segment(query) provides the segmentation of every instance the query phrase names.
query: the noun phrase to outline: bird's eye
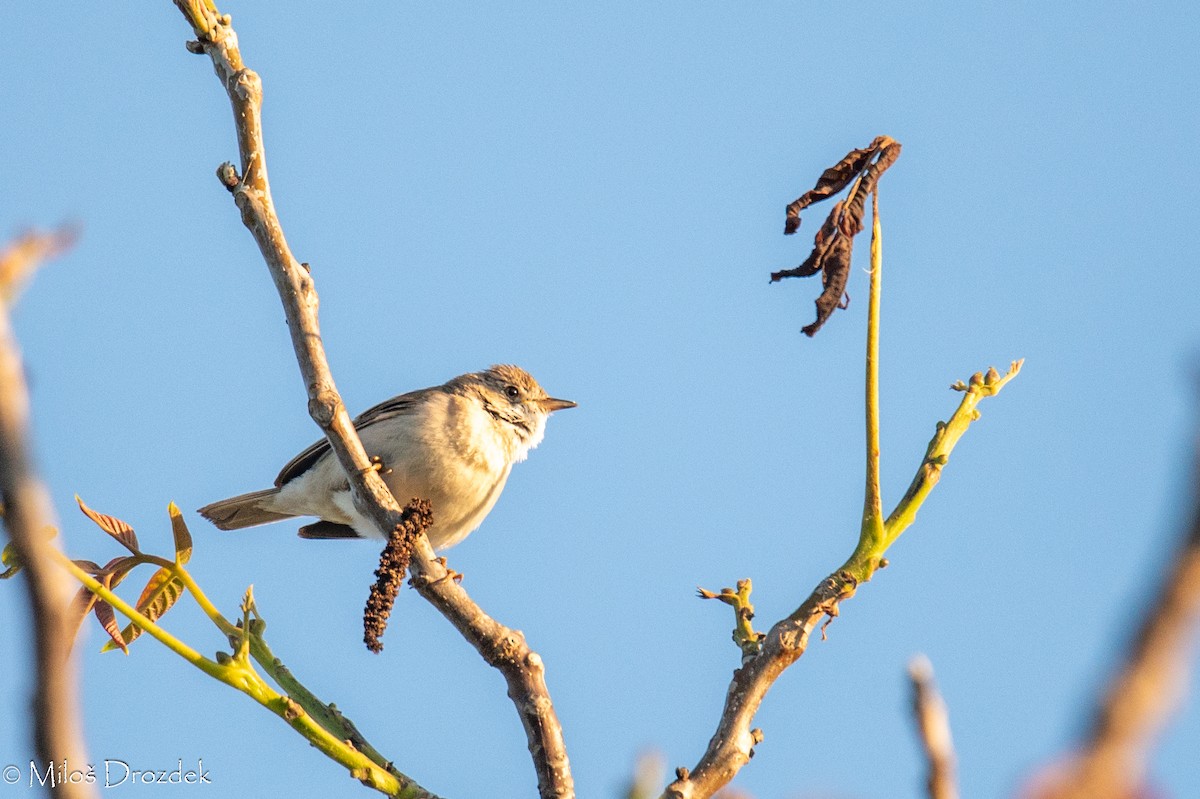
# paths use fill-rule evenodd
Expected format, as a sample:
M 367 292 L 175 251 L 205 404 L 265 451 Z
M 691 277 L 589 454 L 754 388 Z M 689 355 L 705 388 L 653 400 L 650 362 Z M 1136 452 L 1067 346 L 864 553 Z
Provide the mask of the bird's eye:
M 515 400 L 520 396 L 520 392 L 518 388 L 512 385 L 508 385 L 505 389 L 505 394 L 511 399 Z

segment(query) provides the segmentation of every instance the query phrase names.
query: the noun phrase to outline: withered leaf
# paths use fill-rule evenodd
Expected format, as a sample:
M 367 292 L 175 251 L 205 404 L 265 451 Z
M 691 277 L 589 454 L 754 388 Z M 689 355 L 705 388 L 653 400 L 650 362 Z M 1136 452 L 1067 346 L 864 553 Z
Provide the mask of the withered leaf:
M 873 153 L 878 142 L 882 137 L 878 137 L 868 148 L 852 150 L 838 163 L 824 171 L 813 188 L 788 205 L 786 210 L 785 235 L 791 235 L 801 226 L 800 211 L 843 190 L 861 171 Z
M 787 206 L 786 234 L 794 233 L 800 223 L 799 212 L 811 204 L 830 197 L 848 186 L 852 186 L 847 197 L 835 204 L 814 238 L 813 251 L 799 266 L 770 274 L 772 283 L 787 277 L 807 277 L 822 272 L 823 292 L 816 301 L 817 319 L 802 330 L 810 338 L 821 328 L 835 310 L 848 304 L 847 286 L 850 274 L 853 240 L 864 228 L 865 198 L 875 191 L 880 177 L 900 155 L 900 144 L 888 136 L 879 136 L 866 148 L 853 150 L 836 164 L 823 172 L 815 187 Z
M 812 337 L 823 325 L 837 308 L 844 307 L 843 301 L 846 296 L 846 289 L 850 273 L 853 238 L 845 235 L 838 235 L 827 252 L 822 262 L 823 293 L 816 299 L 817 320 L 801 329 L 807 336 Z
M 865 200 L 874 191 L 883 172 L 893 164 L 900 154 L 901 145 L 887 137 L 879 137 L 874 144 L 878 145 L 878 158 L 867 167 L 860 180 L 847 200 L 840 228 L 847 235 L 854 236 L 864 230 Z
M 118 646 L 128 655 L 128 650 L 116 621 L 113 609 L 106 601 L 97 598 L 94 607 L 94 613 L 104 629 L 108 633 L 112 640 Z
M 112 516 L 95 511 L 86 505 L 80 497 L 76 496 L 77 502 L 82 512 L 102 529 L 113 537 L 134 554 L 140 554 L 138 541 L 133 529 L 129 524 Z
M 152 621 L 157 621 L 173 606 L 182 595 L 185 589 L 183 583 L 171 575 L 169 569 L 161 568 L 150 578 L 136 604 L 137 609 Z M 120 633 L 125 644 L 130 644 L 140 636 L 143 631 L 131 622 Z M 119 645 L 115 639 L 102 648 L 102 652 L 115 650 Z
M 171 502 L 168 507 L 173 533 L 176 563 L 182 565 L 187 563 L 190 559 L 193 547 L 192 537 L 180 510 L 175 503 Z
M 844 201 L 839 201 L 833 209 L 814 237 L 814 247 L 808 258 L 797 267 L 772 273 L 770 282 L 776 282 L 786 277 L 805 277 L 813 275 L 822 270 L 826 259 L 836 239 L 840 237 L 837 218 Z

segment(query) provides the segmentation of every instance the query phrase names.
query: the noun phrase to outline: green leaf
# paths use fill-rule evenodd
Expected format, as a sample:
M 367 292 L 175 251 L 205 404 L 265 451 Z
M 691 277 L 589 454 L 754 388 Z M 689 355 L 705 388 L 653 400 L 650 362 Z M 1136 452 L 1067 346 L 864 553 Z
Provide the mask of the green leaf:
M 0 574 L 0 579 L 7 579 L 15 575 L 21 570 L 22 566 L 14 544 L 10 542 L 5 546 L 0 554 L 0 563 L 7 568 Z
M 138 541 L 133 529 L 129 524 L 112 516 L 95 511 L 88 507 L 77 494 L 76 500 L 82 512 L 100 527 L 133 553 L 140 554 Z
M 169 569 L 161 568 L 151 577 L 136 604 L 137 609 L 152 621 L 156 621 L 166 613 L 177 601 L 185 590 L 181 581 L 171 575 Z M 121 640 L 126 643 L 131 643 L 144 632 L 131 622 L 121 632 Z M 113 642 L 106 643 L 101 652 L 124 648 L 115 637 Z
M 175 551 L 175 560 L 178 565 L 185 565 L 190 559 L 193 546 L 192 538 L 178 506 L 171 502 L 168 509 L 171 520 Z

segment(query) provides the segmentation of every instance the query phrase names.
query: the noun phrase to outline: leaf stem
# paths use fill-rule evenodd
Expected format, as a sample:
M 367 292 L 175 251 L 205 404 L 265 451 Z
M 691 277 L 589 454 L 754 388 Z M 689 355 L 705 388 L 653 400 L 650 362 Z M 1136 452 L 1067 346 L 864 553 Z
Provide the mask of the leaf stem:
M 94 594 L 102 599 L 126 616 L 136 625 L 176 654 L 211 676 L 224 681 L 223 666 L 207 658 L 157 625 L 135 608 L 127 603 L 118 595 L 93 577 L 56 549 L 48 548 L 56 561 Z
M 210 660 L 165 630 L 101 583 L 56 549 L 48 548 L 57 562 L 92 592 L 129 618 L 131 622 L 175 653 L 210 676 L 244 693 L 283 719 L 321 752 L 347 769 L 354 778 L 386 795 L 416 799 L 434 796 L 390 766 L 378 764 L 373 757 L 359 750 L 343 736 L 332 731 L 289 697 L 279 693 L 266 683 L 247 660 L 236 658 Z M 203 595 L 184 569 L 170 561 L 152 556 L 140 555 L 146 562 L 168 567 L 182 580 L 199 600 Z M 245 636 L 252 642 L 260 640 L 258 636 L 231 624 L 213 607 L 210 616 L 226 634 Z

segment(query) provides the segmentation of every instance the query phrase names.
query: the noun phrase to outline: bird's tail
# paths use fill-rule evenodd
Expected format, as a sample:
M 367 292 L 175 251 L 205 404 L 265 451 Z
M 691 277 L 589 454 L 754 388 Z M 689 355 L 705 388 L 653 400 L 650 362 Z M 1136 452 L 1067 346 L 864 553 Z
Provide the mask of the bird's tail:
M 294 517 L 291 513 L 281 512 L 271 509 L 271 501 L 280 491 L 278 486 L 225 499 L 200 508 L 198 512 L 221 530 L 234 530 Z

